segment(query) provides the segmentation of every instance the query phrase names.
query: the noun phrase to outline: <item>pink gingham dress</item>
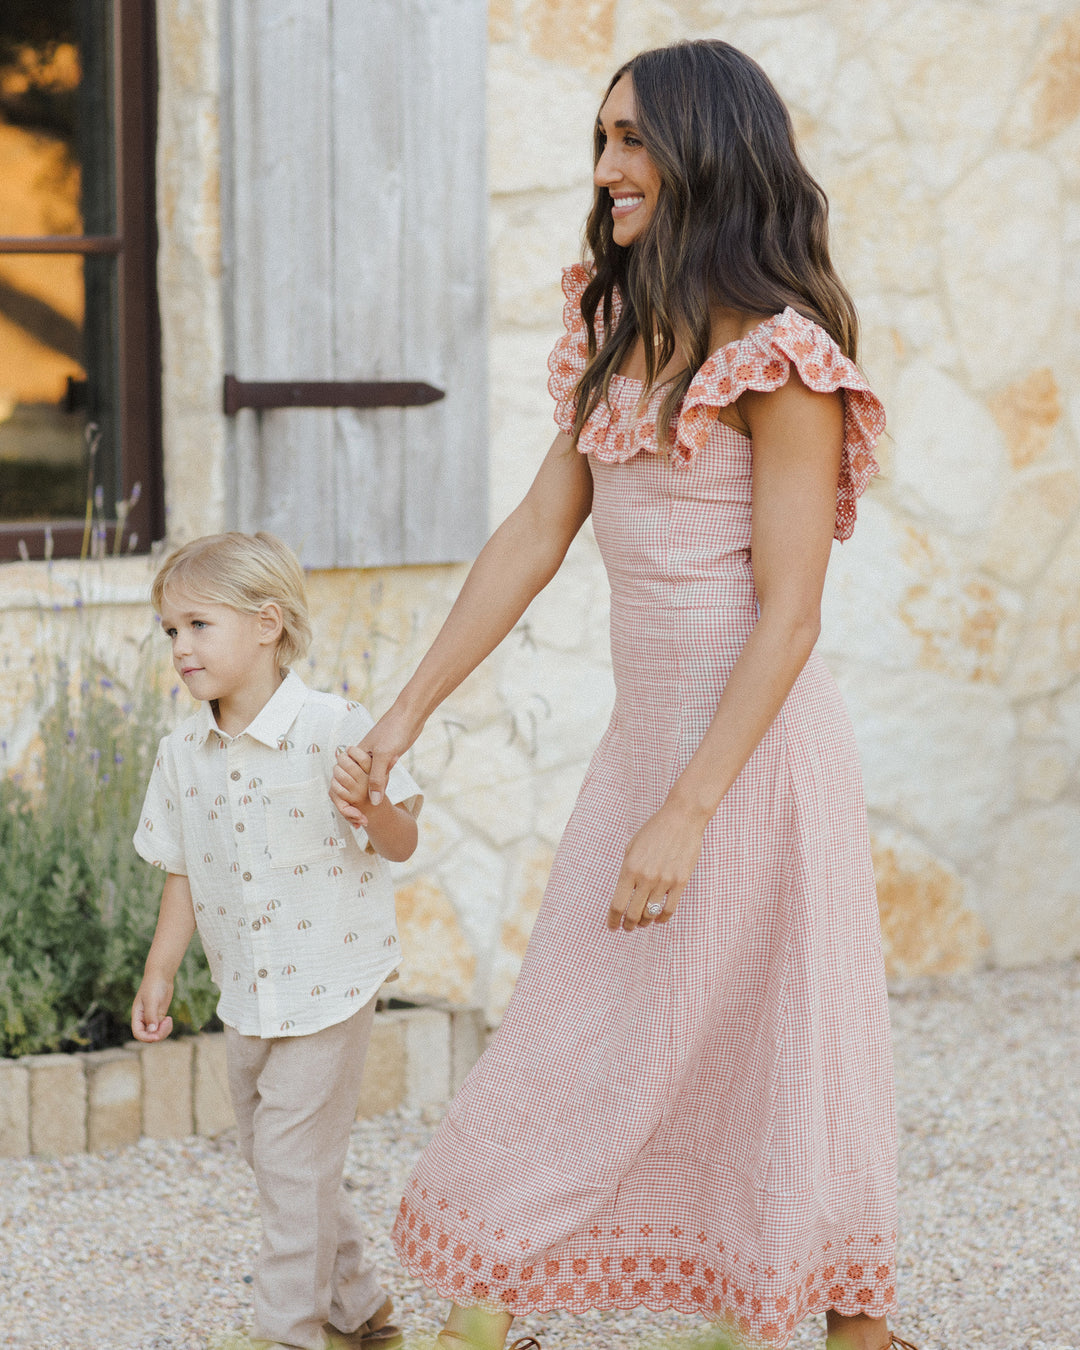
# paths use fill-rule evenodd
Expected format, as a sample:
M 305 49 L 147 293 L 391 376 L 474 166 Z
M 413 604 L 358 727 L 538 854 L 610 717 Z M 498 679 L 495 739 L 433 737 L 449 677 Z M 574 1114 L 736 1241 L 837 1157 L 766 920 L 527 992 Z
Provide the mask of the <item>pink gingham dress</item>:
M 796 369 L 810 388 L 844 392 L 846 441 L 838 493 L 836 537 L 852 533 L 856 498 L 877 468 L 871 450 L 885 423 L 880 405 L 857 369 L 818 326 L 789 309 L 712 355 L 695 377 L 679 412 L 673 453 L 656 454 L 656 396 L 639 411 L 640 383 L 619 377 L 579 437 L 594 477 L 593 520 L 612 588 L 611 633 L 617 702 L 561 843 L 512 1001 L 494 1041 L 465 1083 L 419 1163 L 401 1205 L 393 1235 L 404 1266 L 450 1299 L 523 1313 L 551 1309 L 672 1308 L 725 1323 L 750 1343 L 784 1346 L 800 1318 L 826 1308 L 881 1317 L 895 1305 L 895 1138 L 888 1022 L 874 883 L 856 747 L 838 692 L 821 659 L 812 655 L 778 716 L 707 827 L 700 859 L 673 921 L 629 934 L 609 933 L 605 919 L 628 840 L 658 806 L 702 737 L 758 611 L 750 560 L 751 442 L 715 415 L 746 389 L 774 390 Z M 579 301 L 588 277 L 579 266 L 564 274 L 566 332 L 549 361 L 557 422 L 571 429 L 573 390 L 587 357 Z

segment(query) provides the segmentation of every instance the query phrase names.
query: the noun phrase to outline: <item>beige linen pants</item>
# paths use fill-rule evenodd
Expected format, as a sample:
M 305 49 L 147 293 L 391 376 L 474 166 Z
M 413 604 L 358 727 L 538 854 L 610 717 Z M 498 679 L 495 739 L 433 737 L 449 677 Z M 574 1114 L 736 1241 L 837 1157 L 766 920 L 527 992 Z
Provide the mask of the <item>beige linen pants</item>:
M 241 1035 L 227 1026 L 225 1034 L 229 1082 L 241 1151 L 254 1171 L 260 1202 L 262 1241 L 254 1278 L 255 1336 L 306 1350 L 320 1350 L 326 1344 L 322 1328 L 327 1320 L 344 1333 L 354 1330 L 382 1305 L 387 1295 L 363 1255 L 363 1230 L 343 1184 L 343 1172 L 375 1007 L 375 999 L 347 1020 L 310 1035 L 268 1039 Z

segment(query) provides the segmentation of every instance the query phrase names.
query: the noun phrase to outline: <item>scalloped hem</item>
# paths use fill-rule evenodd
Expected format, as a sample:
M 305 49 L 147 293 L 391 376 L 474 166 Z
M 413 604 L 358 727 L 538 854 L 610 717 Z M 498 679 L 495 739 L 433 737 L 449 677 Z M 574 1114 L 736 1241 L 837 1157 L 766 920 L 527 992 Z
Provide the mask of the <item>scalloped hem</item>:
M 449 1301 L 463 1307 L 479 1307 L 494 1313 L 510 1313 L 516 1318 L 562 1310 L 576 1315 L 592 1312 L 630 1311 L 642 1307 L 653 1313 L 671 1312 L 701 1318 L 713 1326 L 721 1327 L 733 1340 L 732 1350 L 784 1350 L 798 1325 L 808 1317 L 834 1311 L 845 1317 L 887 1318 L 898 1310 L 897 1299 L 882 1300 L 880 1304 L 824 1298 L 810 1299 L 786 1318 L 782 1326 L 767 1323 L 758 1328 L 733 1303 L 726 1306 L 717 1294 L 699 1301 L 667 1296 L 656 1300 L 647 1297 L 560 1299 L 555 1296 L 533 1299 L 515 1300 L 513 1307 L 498 1301 L 476 1296 L 474 1290 L 454 1289 L 451 1281 L 438 1278 L 415 1262 L 408 1261 L 394 1244 L 397 1256 L 406 1272 Z

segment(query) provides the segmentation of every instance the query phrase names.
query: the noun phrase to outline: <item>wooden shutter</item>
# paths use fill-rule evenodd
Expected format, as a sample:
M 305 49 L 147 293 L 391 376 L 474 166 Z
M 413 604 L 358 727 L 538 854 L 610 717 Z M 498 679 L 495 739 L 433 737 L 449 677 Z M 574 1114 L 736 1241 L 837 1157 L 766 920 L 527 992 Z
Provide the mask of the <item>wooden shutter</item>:
M 420 380 L 446 390 L 446 398 L 423 408 L 242 411 L 235 417 L 230 480 L 231 514 L 239 529 L 270 529 L 293 545 L 308 566 L 367 566 L 451 561 L 473 557 L 486 536 L 486 211 L 484 97 L 487 4 L 482 0 L 224 0 L 226 103 L 225 221 L 227 326 L 230 372 L 241 380 Z

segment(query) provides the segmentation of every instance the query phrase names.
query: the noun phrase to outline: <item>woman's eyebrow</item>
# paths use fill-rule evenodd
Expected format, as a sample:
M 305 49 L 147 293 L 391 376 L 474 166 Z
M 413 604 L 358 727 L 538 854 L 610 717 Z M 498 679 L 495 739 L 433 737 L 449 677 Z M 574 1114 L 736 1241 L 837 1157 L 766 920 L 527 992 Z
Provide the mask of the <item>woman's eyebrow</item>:
M 637 131 L 637 125 L 630 119 L 622 118 L 615 121 L 612 129 L 617 130 L 626 130 Z M 602 119 L 598 116 L 596 125 L 598 129 L 602 134 L 605 130 Z

